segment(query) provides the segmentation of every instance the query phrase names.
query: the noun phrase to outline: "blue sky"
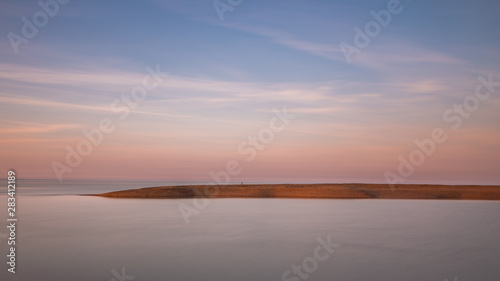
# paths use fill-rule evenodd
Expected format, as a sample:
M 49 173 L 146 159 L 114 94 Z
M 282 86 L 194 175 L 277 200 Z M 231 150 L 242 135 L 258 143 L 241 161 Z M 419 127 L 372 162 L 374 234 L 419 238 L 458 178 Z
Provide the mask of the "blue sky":
M 0 83 L 1 156 L 3 168 L 23 166 L 28 177 L 55 177 L 50 163 L 64 160 L 66 145 L 75 145 L 81 138 L 81 130 L 94 127 L 103 116 L 112 116 L 108 105 L 142 80 L 146 67 L 159 65 L 169 76 L 98 148 L 67 176 L 73 177 L 156 178 L 205 180 L 209 171 L 220 169 L 228 159 L 242 159 L 236 150 L 237 145 L 266 125 L 274 109 L 286 107 L 297 116 L 296 120 L 265 149 L 254 162 L 248 163 L 240 177 L 245 180 L 350 181 L 381 182 L 385 171 L 397 168 L 399 155 L 406 155 L 414 149 L 414 139 L 427 137 L 435 127 L 448 127 L 442 116 L 444 111 L 473 93 L 480 75 L 499 81 L 500 43 L 500 2 L 493 1 L 400 1 L 401 9 L 361 53 L 353 55 L 348 63 L 339 46 L 342 42 L 354 45 L 355 27 L 363 29 L 373 18 L 369 11 L 387 10 L 388 1 L 254 1 L 244 0 L 220 20 L 212 1 L 73 1 L 59 6 L 59 12 L 15 53 L 8 38 L 10 31 L 21 36 L 24 16 L 29 19 L 42 8 L 34 1 L 5 1 L 1 2 Z M 407 182 L 468 182 L 499 183 L 500 161 L 493 156 L 499 151 L 498 93 L 482 103 L 460 130 L 449 131 L 450 139 Z M 119 163 L 114 169 L 103 169 L 98 163 Z

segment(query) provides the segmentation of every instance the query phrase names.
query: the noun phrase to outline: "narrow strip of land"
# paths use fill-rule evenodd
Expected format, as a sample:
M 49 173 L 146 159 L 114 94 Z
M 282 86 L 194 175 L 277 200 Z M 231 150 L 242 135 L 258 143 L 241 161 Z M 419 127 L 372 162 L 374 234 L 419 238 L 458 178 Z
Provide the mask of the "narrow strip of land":
M 314 198 L 337 199 L 427 199 L 500 200 L 500 186 L 462 185 L 417 185 L 413 184 L 403 185 L 396 185 L 392 188 L 386 184 L 261 184 L 257 185 L 209 185 L 165 186 L 126 190 L 94 195 L 98 196 L 116 198 L 195 198 L 199 197 L 216 198 Z

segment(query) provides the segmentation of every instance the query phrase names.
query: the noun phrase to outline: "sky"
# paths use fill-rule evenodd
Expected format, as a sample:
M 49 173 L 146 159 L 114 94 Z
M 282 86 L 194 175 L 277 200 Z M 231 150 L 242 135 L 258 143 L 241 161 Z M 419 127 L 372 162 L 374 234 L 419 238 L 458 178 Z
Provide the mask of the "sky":
M 324 182 L 500 184 L 500 32 L 500 4 L 497 0 L 421 1 L 244 0 L 120 1 L 33 0 L 25 1 L 2 0 L 0 6 L 0 170 L 16 169 L 18 177 L 56 179 L 148 179 L 192 181 L 316 183 Z

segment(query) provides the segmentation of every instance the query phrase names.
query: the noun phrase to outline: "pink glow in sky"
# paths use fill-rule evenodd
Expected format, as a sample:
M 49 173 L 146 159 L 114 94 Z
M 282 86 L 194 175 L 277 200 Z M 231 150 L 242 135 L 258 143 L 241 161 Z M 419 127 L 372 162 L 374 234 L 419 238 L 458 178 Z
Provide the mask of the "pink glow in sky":
M 234 182 L 386 182 L 387 171 L 399 176 L 400 156 L 409 161 L 423 153 L 414 141 L 429 139 L 436 128 L 442 128 L 447 140 L 436 145 L 403 181 L 412 183 L 500 184 L 500 57 L 498 32 L 490 32 L 492 26 L 498 26 L 498 6 L 479 6 L 467 1 L 457 1 L 454 7 L 445 7 L 441 4 L 403 3 L 404 9 L 365 47 L 348 62 L 339 46 L 343 42 L 354 43 L 354 26 L 363 26 L 370 18 L 370 9 L 382 9 L 386 6 L 366 2 L 337 4 L 333 1 L 317 1 L 312 4 L 299 1 L 284 5 L 262 3 L 263 7 L 247 5 L 227 15 L 222 23 L 211 6 L 187 5 L 188 1 L 151 2 L 119 6 L 119 14 L 114 4 L 101 2 L 84 4 L 70 3 L 27 43 L 21 43 L 16 51 L 6 35 L 0 46 L 0 170 L 16 169 L 20 178 L 99 178 L 210 181 L 209 173 L 224 170 L 228 162 L 234 160 L 240 164 L 242 171 L 230 179 Z M 13 13 L 2 15 L 2 34 L 22 33 L 22 16 L 33 14 L 35 6 L 1 3 Z M 295 117 L 275 131 L 269 143 L 250 144 L 249 138 L 269 129 L 276 111 L 284 108 Z M 109 130 L 77 161 L 68 164 L 68 149 L 77 151 L 82 141 L 91 142 L 83 133 L 98 129 L 102 121 Z M 133 21 L 128 19 L 128 13 L 136 15 Z M 249 160 L 253 150 L 257 156 Z

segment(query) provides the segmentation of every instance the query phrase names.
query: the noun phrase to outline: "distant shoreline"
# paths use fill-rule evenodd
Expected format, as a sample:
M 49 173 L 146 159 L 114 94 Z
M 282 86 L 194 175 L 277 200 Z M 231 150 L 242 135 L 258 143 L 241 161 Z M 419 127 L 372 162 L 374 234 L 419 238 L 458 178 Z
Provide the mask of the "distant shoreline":
M 111 192 L 91 195 L 112 198 L 280 198 L 357 199 L 437 199 L 460 200 L 500 200 L 500 186 L 468 185 L 430 185 L 414 184 L 396 185 L 392 188 L 386 184 L 257 184 L 255 185 L 202 185 L 168 186 L 152 187 Z

